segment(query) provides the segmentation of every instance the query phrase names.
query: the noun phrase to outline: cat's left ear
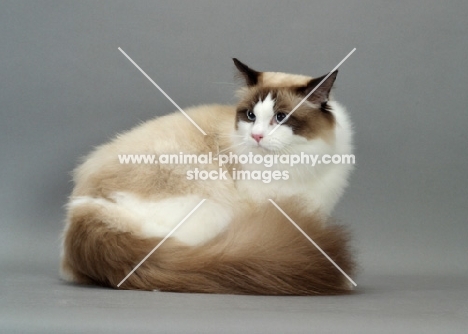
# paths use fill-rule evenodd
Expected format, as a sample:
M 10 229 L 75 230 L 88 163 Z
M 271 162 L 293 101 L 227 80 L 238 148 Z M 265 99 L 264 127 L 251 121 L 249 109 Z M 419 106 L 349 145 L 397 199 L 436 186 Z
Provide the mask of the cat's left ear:
M 337 70 L 331 74 L 312 94 L 308 99 L 310 102 L 320 104 L 324 103 L 328 101 L 329 95 L 337 76 L 338 71 Z M 328 75 L 324 75 L 324 76 L 317 78 L 312 79 L 308 82 L 306 86 L 298 88 L 298 92 L 302 95 L 306 96 Z
M 254 86 L 258 84 L 258 80 L 261 73 L 250 68 L 246 65 L 241 62 L 236 58 L 233 58 L 234 63 L 236 67 L 245 80 L 248 87 L 249 86 Z

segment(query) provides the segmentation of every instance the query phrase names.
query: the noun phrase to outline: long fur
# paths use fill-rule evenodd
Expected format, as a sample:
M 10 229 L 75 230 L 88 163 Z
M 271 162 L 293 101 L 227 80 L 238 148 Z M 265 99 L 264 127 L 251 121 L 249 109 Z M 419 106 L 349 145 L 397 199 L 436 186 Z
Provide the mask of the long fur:
M 331 224 L 327 218 L 346 185 L 351 166 L 339 165 L 322 165 L 311 169 L 306 165 L 291 171 L 289 182 L 281 181 L 269 183 L 237 180 L 195 181 L 186 179 L 186 172 L 196 167 L 218 171 L 218 163 L 194 165 L 121 164 L 117 158 L 119 154 L 206 154 L 210 152 L 265 153 L 265 148 L 252 146 L 251 130 L 254 124 L 238 120 L 252 104 L 259 103 L 259 97 L 274 91 L 276 108 L 290 110 L 301 98 L 297 92 L 307 89 L 312 78 L 282 73 L 257 72 L 239 63 L 240 70 L 247 71 L 252 83 L 241 91 L 242 95 L 239 106 L 208 105 L 187 109 L 187 113 L 208 135 L 202 136 L 184 116 L 177 113 L 146 122 L 94 150 L 74 172 L 75 187 L 71 196 L 67 220 L 63 236 L 61 274 L 68 281 L 84 284 L 97 284 L 114 288 L 165 236 L 165 229 L 178 223 L 183 206 L 192 205 L 200 197 L 208 201 L 181 228 L 185 234 L 175 234 L 160 246 L 119 288 L 187 292 L 247 294 L 292 295 L 340 294 L 352 291 L 351 283 L 267 200 L 271 198 L 350 276 L 354 271 L 354 264 L 348 243 L 348 234 L 342 227 Z M 352 130 L 345 109 L 333 100 L 319 104 L 312 100 L 300 107 L 289 125 L 283 125 L 270 137 L 268 133 L 270 125 L 266 124 L 264 142 L 274 137 L 277 143 L 286 144 L 275 153 L 297 153 L 301 151 L 318 154 L 352 153 Z M 224 166 L 231 173 L 234 167 L 247 169 L 259 166 L 230 166 Z M 264 115 L 273 114 L 274 110 L 266 110 Z
M 349 282 L 271 203 L 255 208 L 251 207 L 245 214 L 239 212 L 231 228 L 203 246 L 191 247 L 178 244 L 175 240 L 168 240 L 141 265 L 119 288 L 126 289 L 211 293 L 283 295 L 304 295 L 343 294 L 351 291 Z M 141 238 L 131 233 L 112 228 L 104 215 L 91 206 L 83 206 L 74 211 L 65 241 L 67 256 L 61 265 L 72 270 L 79 283 L 96 284 L 117 288 L 118 283 L 162 240 L 158 238 Z M 354 266 L 349 249 L 347 232 L 340 226 L 323 226 L 318 215 L 306 216 L 301 214 L 303 208 L 292 200 L 280 204 L 294 221 L 302 222 L 302 229 L 346 272 L 352 276 Z

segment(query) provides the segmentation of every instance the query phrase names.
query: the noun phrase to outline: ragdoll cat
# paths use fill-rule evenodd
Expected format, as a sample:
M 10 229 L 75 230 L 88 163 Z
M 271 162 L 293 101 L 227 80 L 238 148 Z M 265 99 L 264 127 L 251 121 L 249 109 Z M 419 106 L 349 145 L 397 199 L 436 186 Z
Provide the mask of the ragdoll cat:
M 168 154 L 253 154 L 261 156 L 287 154 L 352 154 L 352 129 L 344 107 L 328 98 L 338 72 L 333 73 L 292 115 L 287 115 L 324 79 L 276 72 L 257 72 L 234 58 L 234 63 L 246 84 L 238 91 L 239 99 L 237 106 L 205 105 L 185 110 L 195 123 L 206 132 L 206 137 L 180 112 L 154 119 L 118 136 L 109 143 L 96 148 L 74 172 L 75 187 L 67 207 L 67 222 L 64 230 L 61 269 L 62 277 L 71 282 L 102 285 L 116 288 L 122 280 L 203 198 L 207 200 L 118 288 L 186 292 L 289 295 L 338 294 L 351 291 L 349 282 L 288 220 L 268 199 L 272 199 L 286 213 L 348 274 L 353 274 L 354 264 L 348 245 L 348 236 L 342 227 L 330 225 L 328 217 L 346 185 L 351 166 L 344 164 L 290 165 L 277 163 L 270 166 L 232 161 L 221 166 L 227 176 L 223 179 L 204 180 L 187 177 L 193 170 L 220 171 L 218 162 L 181 164 L 120 163 L 119 154 L 146 154 L 158 157 Z M 277 170 L 283 178 L 268 181 L 236 179 L 235 172 Z

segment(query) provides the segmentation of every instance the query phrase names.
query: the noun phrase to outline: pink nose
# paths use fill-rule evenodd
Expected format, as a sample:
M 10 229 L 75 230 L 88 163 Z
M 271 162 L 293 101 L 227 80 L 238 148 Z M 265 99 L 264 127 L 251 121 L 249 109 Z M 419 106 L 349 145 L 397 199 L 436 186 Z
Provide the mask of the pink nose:
M 250 135 L 255 139 L 258 144 L 263 137 L 263 135 L 261 134 L 254 134 Z

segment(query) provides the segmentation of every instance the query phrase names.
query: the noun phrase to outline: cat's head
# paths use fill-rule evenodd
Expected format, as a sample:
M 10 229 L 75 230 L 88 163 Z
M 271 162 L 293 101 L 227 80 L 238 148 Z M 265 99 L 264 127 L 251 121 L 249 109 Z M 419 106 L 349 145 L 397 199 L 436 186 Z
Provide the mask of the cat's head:
M 299 75 L 276 72 L 262 72 L 256 71 L 234 58 L 234 63 L 245 83 L 245 87 L 239 90 L 240 100 L 237 107 L 235 126 L 235 141 L 243 143 L 252 150 L 261 152 L 280 152 L 285 153 L 290 151 L 291 146 L 302 145 L 318 140 L 333 142 L 336 120 L 333 108 L 329 102 L 330 91 L 337 76 L 337 71 L 333 72 L 318 88 L 317 86 L 326 76 L 315 78 Z M 314 89 L 316 90 L 301 104 L 302 100 Z

